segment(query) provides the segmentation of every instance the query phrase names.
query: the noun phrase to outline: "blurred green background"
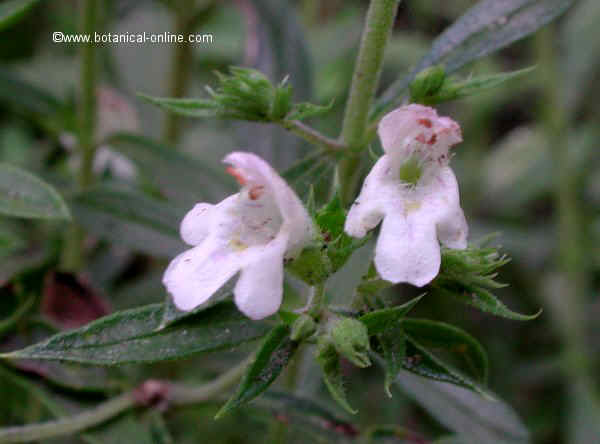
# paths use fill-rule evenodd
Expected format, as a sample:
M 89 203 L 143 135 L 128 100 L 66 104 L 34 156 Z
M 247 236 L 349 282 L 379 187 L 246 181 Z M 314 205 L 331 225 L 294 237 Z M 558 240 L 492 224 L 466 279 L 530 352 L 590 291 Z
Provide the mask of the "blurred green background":
M 600 133 L 598 81 L 600 77 L 600 1 L 580 0 L 561 18 L 543 30 L 458 72 L 463 77 L 537 66 L 532 73 L 480 95 L 440 106 L 440 112 L 460 122 L 465 141 L 455 149 L 453 163 L 460 185 L 463 205 L 474 241 L 490 233 L 513 260 L 501 270 L 500 281 L 511 284 L 496 293 L 510 307 L 525 314 L 545 310 L 538 319 L 525 323 L 490 317 L 445 299 L 429 297 L 415 309 L 415 315 L 457 324 L 480 340 L 491 356 L 490 387 L 514 408 L 531 432 L 532 443 L 600 443 L 600 413 L 597 409 L 600 331 L 600 157 L 597 152 Z M 225 71 L 229 65 L 254 66 L 277 82 L 288 74 L 297 99 L 323 104 L 334 100 L 333 111 L 309 123 L 334 138 L 339 130 L 368 1 L 314 0 L 275 3 L 244 0 L 195 3 L 201 13 L 192 18 L 187 0 L 155 1 L 101 1 L 102 32 L 179 32 L 186 29 L 213 35 L 213 42 L 183 47 L 171 44 L 106 44 L 98 47 L 98 83 L 117 96 L 104 112 L 118 121 L 117 129 L 132 130 L 195 158 L 204 165 L 188 195 L 170 201 L 174 212 L 159 217 L 173 227 L 194 201 L 220 199 L 233 188 L 233 182 L 223 174 L 220 159 L 230 150 L 256 151 L 282 171 L 309 151 L 303 142 L 273 125 L 175 118 L 137 99 L 136 92 L 159 96 L 204 96 L 204 86 L 216 84 L 215 70 Z M 20 166 L 47 180 L 68 196 L 71 191 L 73 158 L 68 142 L 75 129 L 79 73 L 78 44 L 52 43 L 52 32 L 76 33 L 78 25 L 77 1 L 44 1 L 18 24 L 0 32 L 0 161 Z M 137 245 L 157 243 L 135 227 L 111 226 L 105 237 L 106 225 L 89 240 L 91 255 L 81 274 L 113 311 L 163 300 L 162 269 L 179 246 L 156 249 L 164 254 L 152 254 Z M 170 410 L 161 417 L 147 411 L 120 422 L 105 436 L 97 430 L 97 442 L 156 442 L 166 426 L 176 443 L 265 443 L 273 434 L 272 412 L 248 407 L 216 423 L 212 418 L 219 404 L 209 403 L 198 407 Z M 425 55 L 433 39 L 476 2 L 472 0 L 441 1 L 402 1 L 385 58 L 381 91 Z M 353 422 L 360 428 L 379 423 L 397 424 L 419 433 L 405 442 L 429 442 L 448 431 L 424 409 L 398 390 L 390 400 L 383 393 L 379 371 L 361 371 L 347 366 L 349 398 L 360 410 Z M 7 425 L 40 421 L 54 415 L 37 390 L 51 393 L 51 401 L 70 411 L 104 398 L 98 390 L 78 390 L 45 380 L 43 371 L 14 371 L 0 365 L 0 424 Z M 37 266 L 56 254 L 62 228 L 55 223 L 40 224 L 1 217 L 0 224 L 1 283 L 28 264 Z M 217 353 L 180 362 L 120 368 L 109 377 L 128 387 L 149 377 L 205 381 L 225 370 L 250 348 L 233 352 Z M 121 187 L 132 187 L 146 195 L 172 198 L 152 180 L 162 172 L 140 168 L 134 180 L 107 168 L 99 173 L 102 181 Z M 48 334 L 47 320 L 38 315 L 1 339 L 5 347 L 28 344 Z M 327 287 L 336 301 L 347 299 L 352 280 L 369 255 L 369 245 Z M 332 406 L 317 373 L 307 362 L 300 370 L 298 393 Z M 414 289 L 397 286 L 386 295 L 398 301 L 416 293 Z M 0 312 L 9 315 L 15 306 L 5 286 Z M 28 278 L 32 287 L 43 286 L 43 272 L 38 270 Z M 300 432 L 295 442 L 314 442 Z M 315 184 L 327 181 L 328 169 Z M 100 224 L 93 212 L 87 218 Z

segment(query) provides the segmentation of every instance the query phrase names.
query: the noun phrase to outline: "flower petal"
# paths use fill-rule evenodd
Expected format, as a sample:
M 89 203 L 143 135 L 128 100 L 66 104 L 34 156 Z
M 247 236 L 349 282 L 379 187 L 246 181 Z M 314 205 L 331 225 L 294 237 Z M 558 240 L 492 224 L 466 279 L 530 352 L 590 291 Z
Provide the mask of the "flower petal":
M 423 196 L 421 200 L 423 211 L 429 214 L 431 218 L 437 222 L 437 232 L 439 241 L 449 248 L 459 249 L 463 249 L 467 247 L 468 226 L 462 209 L 460 206 L 460 200 L 458 184 L 455 176 L 450 167 L 444 167 L 439 169 L 431 180 L 431 182 L 422 188 L 421 192 Z
M 447 247 L 454 249 L 464 249 L 467 247 L 468 225 L 462 209 L 458 208 L 439 223 L 438 222 L 437 231 L 439 241 Z
M 282 302 L 284 273 L 283 266 L 283 260 L 288 239 L 287 233 L 281 233 L 278 237 L 260 249 L 260 252 L 255 253 L 256 259 L 244 266 L 234 290 L 234 298 L 239 310 L 252 319 L 256 320 L 265 318 L 277 312 Z
M 394 168 L 391 156 L 383 155 L 376 163 L 364 181 L 360 194 L 353 204 L 347 216 L 345 224 L 345 232 L 351 236 L 361 238 L 365 236 L 368 231 L 376 227 L 384 216 L 388 203 L 401 197 L 401 184 L 393 178 Z
M 438 274 L 441 260 L 439 243 L 436 234 L 435 222 L 430 219 L 420 211 L 414 211 L 407 214 L 399 211 L 387 213 L 382 225 L 376 247 L 374 260 L 377 271 L 382 278 L 393 283 L 406 282 L 420 287 L 430 282 Z
M 310 241 L 313 235 L 313 227 L 312 222 L 304 206 L 295 193 L 274 169 L 266 162 L 255 154 L 247 152 L 233 152 L 224 157 L 224 162 L 229 164 L 243 171 L 249 182 L 256 182 L 267 186 L 274 197 L 284 222 L 282 229 L 284 229 L 290 233 L 286 254 L 287 257 L 292 257 L 299 253 L 303 246 Z
M 231 250 L 228 246 L 209 238 L 201 244 L 182 253 L 172 260 L 163 276 L 163 283 L 171 295 L 176 306 L 182 310 L 190 310 L 208 300 L 210 296 L 238 272 L 241 267 L 244 255 Z
M 211 220 L 214 214 L 214 205 L 206 203 L 198 203 L 186 214 L 180 225 L 180 234 L 183 241 L 190 245 L 195 246 L 200 244 L 209 234 L 211 227 Z

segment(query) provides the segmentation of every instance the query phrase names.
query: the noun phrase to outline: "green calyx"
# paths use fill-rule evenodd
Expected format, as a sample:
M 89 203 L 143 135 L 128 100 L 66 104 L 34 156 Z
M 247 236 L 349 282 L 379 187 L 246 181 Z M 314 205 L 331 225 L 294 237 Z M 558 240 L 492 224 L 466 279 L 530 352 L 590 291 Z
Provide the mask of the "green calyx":
M 371 362 L 368 354 L 370 350 L 369 338 L 366 326 L 361 322 L 355 319 L 349 318 L 343 318 L 336 323 L 332 328 L 330 332 L 332 342 L 337 352 L 355 365 L 362 368 L 370 366 Z
M 404 163 L 400 166 L 399 173 L 399 177 L 402 182 L 412 185 L 416 185 L 423 173 L 423 169 L 419 162 L 415 157 L 411 157 Z

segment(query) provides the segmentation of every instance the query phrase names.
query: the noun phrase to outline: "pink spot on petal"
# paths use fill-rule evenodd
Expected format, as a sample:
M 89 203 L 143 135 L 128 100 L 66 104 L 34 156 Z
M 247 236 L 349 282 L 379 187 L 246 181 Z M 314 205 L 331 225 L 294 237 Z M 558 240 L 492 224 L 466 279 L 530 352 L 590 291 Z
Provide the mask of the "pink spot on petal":
M 235 178 L 240 185 L 243 186 L 247 183 L 247 180 L 244 175 L 243 175 L 241 170 L 233 167 L 226 167 L 226 172 Z
M 432 127 L 432 123 L 430 119 L 426 118 L 422 118 L 417 120 L 418 124 L 419 124 L 427 128 L 431 128 Z

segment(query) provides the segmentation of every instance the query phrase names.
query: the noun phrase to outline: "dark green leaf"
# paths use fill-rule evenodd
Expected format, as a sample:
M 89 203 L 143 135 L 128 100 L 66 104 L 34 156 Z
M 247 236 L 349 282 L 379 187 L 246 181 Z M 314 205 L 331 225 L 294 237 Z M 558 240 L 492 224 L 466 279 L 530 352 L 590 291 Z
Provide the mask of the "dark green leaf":
M 488 367 L 488 358 L 486 352 L 478 341 L 466 332 L 454 326 L 445 323 L 430 320 L 406 318 L 402 322 L 402 326 L 406 334 L 421 345 L 430 350 L 441 350 L 449 352 L 461 358 L 472 373 L 476 376 L 478 380 L 484 381 L 487 379 Z
M 63 199 L 54 188 L 35 176 L 17 167 L 7 164 L 0 164 L 0 214 L 11 216 L 29 218 L 58 219 L 70 219 L 70 213 Z
M 23 18 L 27 12 L 35 6 L 40 0 L 6 0 L 0 4 L 0 31 L 1 31 L 9 27 Z
M 360 317 L 359 320 L 367 327 L 369 335 L 374 335 L 382 333 L 389 329 L 398 327 L 400 322 L 406 315 L 425 295 L 425 293 L 401 305 L 389 308 L 372 311 Z
M 258 351 L 255 360 L 248 368 L 239 386 L 237 391 L 220 410 L 215 417 L 216 420 L 230 411 L 239 407 L 251 401 L 265 391 L 279 375 L 287 365 L 297 348 L 298 344 L 290 339 L 290 327 L 286 325 L 278 325 L 269 333 L 261 347 Z
M 136 192 L 109 186 L 99 186 L 72 197 L 70 201 L 76 221 L 84 227 L 89 232 L 112 241 L 118 245 L 125 245 L 140 251 L 159 256 L 174 256 L 185 249 L 184 243 L 179 240 L 178 227 L 184 212 L 174 207 L 165 202 L 154 199 Z
M 424 378 L 407 372 L 400 372 L 395 382 L 399 388 L 413 398 L 433 415 L 438 421 L 449 429 L 460 434 L 463 444 L 524 444 L 529 442 L 527 430 L 512 408 L 495 396 L 493 400 L 481 396 L 477 393 L 460 387 L 442 382 Z
M 93 322 L 82 328 L 58 334 L 42 342 L 14 352 L 2 355 L 5 358 L 17 359 L 26 358 L 50 360 L 59 360 L 99 365 L 120 365 L 126 363 L 144 363 L 183 358 L 196 354 L 234 347 L 240 344 L 262 337 L 270 329 L 267 323 L 250 320 L 238 311 L 232 302 L 223 302 L 206 310 L 160 330 L 164 309 L 164 304 L 155 304 L 135 309 L 118 312 Z
M 441 381 L 464 387 L 478 393 L 481 396 L 491 397 L 484 388 L 457 370 L 452 366 L 435 356 L 431 351 L 412 338 L 406 335 L 406 343 L 405 356 L 402 362 L 403 369 L 433 380 Z
M 164 302 L 165 307 L 162 320 L 160 327 L 162 329 L 180 320 L 196 314 L 232 296 L 234 285 L 236 280 L 235 277 L 221 287 L 205 302 L 197 306 L 192 311 L 183 311 L 178 309 L 175 305 L 170 295 L 167 295 L 165 303 Z
M 405 91 L 416 75 L 428 67 L 437 64 L 443 64 L 447 74 L 453 73 L 466 64 L 489 54 L 531 34 L 563 13 L 574 2 L 570 0 L 482 0 L 471 8 L 435 40 L 429 53 L 421 60 L 410 74 L 391 85 L 376 104 L 373 114 L 377 118 L 399 104 Z

